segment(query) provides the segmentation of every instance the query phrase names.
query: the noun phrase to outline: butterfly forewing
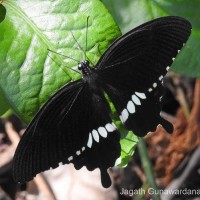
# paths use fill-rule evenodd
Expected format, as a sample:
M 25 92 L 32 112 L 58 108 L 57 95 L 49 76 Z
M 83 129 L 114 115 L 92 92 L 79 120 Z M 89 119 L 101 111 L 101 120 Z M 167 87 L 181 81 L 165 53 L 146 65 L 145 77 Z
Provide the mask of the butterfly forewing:
M 100 79 L 105 90 L 108 94 L 114 104 L 122 122 L 124 123 L 126 128 L 133 131 L 137 136 L 144 136 L 150 131 L 154 131 L 158 124 L 162 124 L 166 130 L 172 132 L 172 126 L 170 124 L 160 117 L 161 106 L 159 101 L 162 95 L 162 80 L 176 56 L 187 40 L 191 32 L 191 24 L 185 19 L 178 17 L 164 17 L 147 23 L 129 32 L 113 43 L 101 58 L 97 66 L 97 71 Z

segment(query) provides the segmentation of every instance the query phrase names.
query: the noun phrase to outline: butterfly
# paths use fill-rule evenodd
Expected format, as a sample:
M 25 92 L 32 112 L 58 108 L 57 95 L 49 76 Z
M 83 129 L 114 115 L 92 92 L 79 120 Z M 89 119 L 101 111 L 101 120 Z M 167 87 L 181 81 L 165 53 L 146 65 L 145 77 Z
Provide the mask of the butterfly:
M 56 92 L 44 105 L 36 115 L 26 130 L 20 141 L 15 153 L 13 163 L 13 176 L 15 181 L 23 183 L 30 180 L 39 173 L 50 168 L 55 168 L 62 164 L 66 164 L 73 163 L 75 168 L 79 169 L 86 166 L 89 171 L 99 168 L 101 172 L 101 182 L 104 187 L 108 187 L 112 184 L 107 171 L 108 168 L 114 166 L 116 160 L 120 155 L 120 133 L 111 118 L 111 110 L 105 96 L 106 93 L 114 105 L 121 121 L 127 130 L 131 130 L 139 137 L 145 136 L 149 131 L 154 131 L 160 123 L 167 132 L 173 132 L 173 125 L 160 116 L 161 106 L 160 100 L 163 88 L 162 81 L 174 59 L 190 36 L 191 30 L 191 23 L 182 17 L 170 16 L 156 19 L 140 25 L 114 41 L 101 57 L 96 65 L 93 69 L 88 60 L 84 60 L 79 63 L 78 68 L 82 74 L 82 78 L 76 81 L 67 84 Z

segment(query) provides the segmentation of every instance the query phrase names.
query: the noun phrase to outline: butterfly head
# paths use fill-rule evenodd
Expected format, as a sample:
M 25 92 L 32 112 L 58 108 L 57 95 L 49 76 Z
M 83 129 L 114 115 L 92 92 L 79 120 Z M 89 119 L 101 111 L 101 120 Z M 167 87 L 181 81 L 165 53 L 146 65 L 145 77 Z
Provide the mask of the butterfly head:
M 83 60 L 85 61 L 81 61 L 78 65 L 78 70 L 80 70 L 83 75 L 89 75 L 91 73 L 91 69 L 89 65 L 89 61 L 87 60 Z

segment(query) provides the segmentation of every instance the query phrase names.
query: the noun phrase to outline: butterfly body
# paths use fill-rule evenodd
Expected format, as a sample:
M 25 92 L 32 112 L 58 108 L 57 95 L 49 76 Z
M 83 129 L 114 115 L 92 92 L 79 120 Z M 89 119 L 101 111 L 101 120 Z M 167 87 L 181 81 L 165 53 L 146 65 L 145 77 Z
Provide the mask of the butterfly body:
M 159 124 L 169 132 L 173 132 L 173 126 L 167 121 L 160 116 L 161 106 L 160 100 L 163 88 L 162 83 L 163 79 L 174 59 L 187 40 L 191 32 L 191 24 L 185 19 L 178 17 L 163 17 L 146 23 L 130 31 L 112 43 L 111 45 L 102 56 L 95 67 L 92 68 L 87 60 L 80 62 L 78 68 L 81 72 L 83 77 L 76 81 L 67 84 L 57 91 L 45 104 L 36 115 L 25 132 L 18 146 L 14 157 L 13 166 L 13 171 L 14 179 L 18 182 L 25 182 L 31 180 L 35 175 L 52 167 L 55 168 L 61 163 L 66 164 L 73 163 L 76 169 L 86 166 L 88 170 L 100 169 L 102 183 L 104 187 L 109 187 L 111 183 L 110 179 L 107 173 L 107 169 L 113 166 L 116 160 L 120 155 L 120 133 L 111 118 L 111 110 L 104 94 L 107 94 L 115 107 L 121 121 L 127 130 L 133 131 L 137 136 L 142 137 L 151 131 L 155 131 Z
M 89 65 L 89 61 L 85 60 L 84 60 L 78 64 L 78 68 L 81 72 L 84 77 L 87 76 L 91 75 L 93 70 L 92 69 Z

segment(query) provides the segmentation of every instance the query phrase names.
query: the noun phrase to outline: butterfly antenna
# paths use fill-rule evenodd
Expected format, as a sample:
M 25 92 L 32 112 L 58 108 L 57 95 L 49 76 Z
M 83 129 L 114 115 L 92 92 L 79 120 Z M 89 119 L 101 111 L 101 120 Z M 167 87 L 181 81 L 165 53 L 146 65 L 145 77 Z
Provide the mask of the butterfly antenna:
M 87 51 L 87 46 L 88 46 L 87 42 L 88 28 L 89 20 L 89 16 L 87 16 L 87 20 L 86 29 L 86 45 L 85 52 L 88 52 Z M 86 59 L 86 53 L 85 54 L 85 61 Z
M 77 73 L 82 74 L 80 72 L 71 68 L 67 66 L 63 66 Z M 56 60 L 52 58 L 48 53 L 47 55 L 56 63 L 59 67 L 59 65 L 56 61 Z M 64 68 L 61 67 L 61 68 L 66 74 L 66 71 L 62 69 Z M 52 50 L 52 52 L 53 52 L 53 51 Z
M 74 35 L 72 31 L 69 32 L 71 33 L 73 38 L 77 44 L 79 48 L 79 50 L 81 50 L 84 54 L 86 59 L 94 66 L 94 65 L 91 61 L 87 56 L 85 51 L 83 49 L 79 44 Z
M 77 62 L 78 64 L 80 61 L 70 57 L 62 54 L 49 49 L 46 49 L 51 52 L 62 56 L 70 59 Z

